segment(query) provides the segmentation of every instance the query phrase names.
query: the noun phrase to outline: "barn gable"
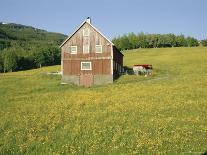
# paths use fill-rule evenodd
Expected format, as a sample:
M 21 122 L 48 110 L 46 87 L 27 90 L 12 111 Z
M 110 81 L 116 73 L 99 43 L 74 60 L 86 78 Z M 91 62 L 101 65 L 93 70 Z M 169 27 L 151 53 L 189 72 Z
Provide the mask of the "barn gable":
M 110 40 L 99 31 L 96 27 L 91 24 L 92 23 L 87 20 L 85 20 L 71 35 L 70 34 L 68 38 L 66 38 L 66 40 L 59 46 L 62 47 L 76 32 L 77 34 L 77 30 L 78 31 L 83 27 L 85 26 L 83 25 L 89 25 L 90 26 L 98 33 L 104 38 L 111 44 L 114 45 Z
M 110 51 L 111 53 L 111 47 L 113 44 L 112 42 L 103 35 L 93 26 L 89 22 L 85 21 L 78 29 L 63 42 L 60 47 L 65 51 L 68 51 L 68 47 L 73 46 L 77 46 L 77 54 L 82 54 L 83 48 L 84 45 L 88 45 L 91 53 L 95 53 L 95 45 L 102 45 L 102 48 L 103 54 Z M 90 32 L 90 37 L 84 37 L 83 34 L 83 30 L 85 29 L 88 28 Z

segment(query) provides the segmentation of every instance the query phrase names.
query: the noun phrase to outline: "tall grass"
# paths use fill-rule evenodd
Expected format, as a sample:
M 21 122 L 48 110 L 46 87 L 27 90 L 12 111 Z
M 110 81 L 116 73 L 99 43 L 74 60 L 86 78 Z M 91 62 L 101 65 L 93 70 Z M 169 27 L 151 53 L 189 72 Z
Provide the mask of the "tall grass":
M 200 153 L 207 151 L 207 117 L 206 113 L 207 103 L 207 48 L 174 48 L 170 49 L 142 49 L 127 51 L 124 52 L 124 59 L 125 65 L 130 66 L 139 63 L 149 63 L 153 65 L 155 74 L 151 77 L 144 77 L 125 75 L 121 77 L 112 84 L 88 88 L 80 87 L 73 85 L 60 85 L 60 76 L 56 75 L 47 75 L 46 71 L 57 71 L 61 66 L 46 67 L 41 69 L 5 74 L 0 74 L 0 154 L 131 154 L 162 153 L 166 154 L 193 153 L 193 152 Z

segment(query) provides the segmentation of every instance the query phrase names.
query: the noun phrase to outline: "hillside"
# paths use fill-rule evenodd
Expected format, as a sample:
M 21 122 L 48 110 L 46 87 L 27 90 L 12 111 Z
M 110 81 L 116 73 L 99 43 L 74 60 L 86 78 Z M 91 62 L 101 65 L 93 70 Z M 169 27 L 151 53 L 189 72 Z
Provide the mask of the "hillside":
M 26 70 L 43 66 L 47 66 L 60 64 L 60 51 L 59 46 L 66 37 L 65 35 L 58 33 L 49 32 L 29 26 L 11 23 L 0 23 L 0 72 L 5 72 L 22 70 Z
M 154 75 L 151 77 L 144 77 L 129 75 L 123 75 L 112 84 L 101 86 L 96 86 L 89 88 L 85 88 L 72 85 L 60 85 L 60 75 L 47 75 L 46 72 L 60 70 L 60 66 L 46 67 L 39 69 L 2 74 L 0 76 L 0 154 L 110 154 L 190 154 L 195 152 L 199 154 L 206 152 L 207 130 L 207 117 L 206 113 L 207 105 L 207 74 L 206 70 L 207 66 L 207 48 L 167 48 L 163 49 L 142 49 L 125 51 L 124 63 L 128 66 L 139 63 L 151 63 L 154 67 Z
M 28 51 L 32 50 L 36 50 L 42 47 L 49 46 L 57 46 L 61 44 L 61 43 L 66 37 L 65 35 L 58 33 L 47 32 L 47 31 L 39 29 L 29 26 L 22 25 L 18 24 L 11 23 L 5 24 L 7 23 L 0 23 L 0 50 L 2 50 L 6 48 L 14 48 L 24 50 L 28 52 Z

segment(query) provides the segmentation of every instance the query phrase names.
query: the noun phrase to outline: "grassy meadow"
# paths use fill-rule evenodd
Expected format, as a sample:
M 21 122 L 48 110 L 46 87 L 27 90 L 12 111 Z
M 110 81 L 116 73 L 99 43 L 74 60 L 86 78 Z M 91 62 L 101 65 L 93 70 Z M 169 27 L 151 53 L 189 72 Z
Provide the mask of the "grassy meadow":
M 61 66 L 44 67 L 39 69 L 10 73 L 0 74 L 0 154 L 161 154 L 200 154 L 207 151 L 207 48 L 199 47 L 197 48 L 174 48 L 152 49 L 141 49 L 126 51 L 124 53 L 124 61 L 125 65 L 130 66 L 134 64 L 148 63 L 153 65 L 155 74 L 151 77 L 146 77 L 130 75 L 123 75 L 112 84 L 101 86 L 96 86 L 89 88 L 80 87 L 73 85 L 60 85 L 61 76 L 57 75 L 47 75 L 46 72 L 59 70 Z

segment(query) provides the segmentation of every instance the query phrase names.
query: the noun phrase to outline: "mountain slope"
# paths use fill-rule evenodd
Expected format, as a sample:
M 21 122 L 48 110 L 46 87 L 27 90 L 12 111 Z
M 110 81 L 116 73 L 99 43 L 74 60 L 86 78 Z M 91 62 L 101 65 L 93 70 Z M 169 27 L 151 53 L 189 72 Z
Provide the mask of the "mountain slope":
M 8 23 L 9 24 L 4 23 L 0 23 L 0 51 L 6 49 L 11 48 L 15 48 L 19 49 L 24 50 L 27 52 L 33 50 L 37 50 L 37 49 L 46 47 L 51 46 L 56 46 L 60 45 L 62 41 L 66 38 L 66 35 L 65 35 L 58 33 L 48 32 L 44 30 L 38 29 L 30 26 L 20 25 L 22 24 Z
M 60 48 L 58 47 L 63 41 L 67 36 L 59 33 L 49 32 L 29 26 L 22 25 L 13 23 L 0 23 L 0 72 L 14 71 L 31 69 L 36 67 L 54 65 L 60 64 Z

